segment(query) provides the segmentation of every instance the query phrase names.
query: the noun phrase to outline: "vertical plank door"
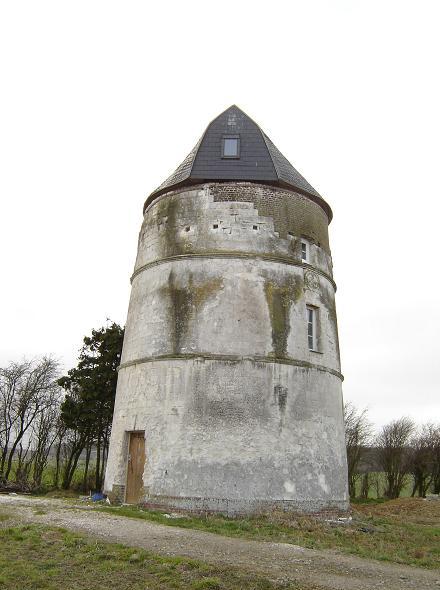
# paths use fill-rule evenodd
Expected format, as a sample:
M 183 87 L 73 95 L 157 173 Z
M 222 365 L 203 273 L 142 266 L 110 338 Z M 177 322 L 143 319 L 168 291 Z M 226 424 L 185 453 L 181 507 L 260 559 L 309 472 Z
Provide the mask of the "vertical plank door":
M 126 503 L 134 504 L 141 501 L 143 493 L 143 475 L 145 463 L 145 432 L 132 432 L 130 434 L 128 462 L 126 492 Z

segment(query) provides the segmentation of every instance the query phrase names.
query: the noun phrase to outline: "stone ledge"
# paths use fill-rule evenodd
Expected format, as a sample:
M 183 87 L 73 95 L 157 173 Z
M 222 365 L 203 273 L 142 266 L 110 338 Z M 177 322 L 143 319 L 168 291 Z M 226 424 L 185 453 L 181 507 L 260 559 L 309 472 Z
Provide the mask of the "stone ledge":
M 344 377 L 339 371 L 317 364 L 299 360 L 287 358 L 277 358 L 265 356 L 251 356 L 226 355 L 206 353 L 202 353 L 198 352 L 193 354 L 172 354 L 144 357 L 123 363 L 118 367 L 118 371 L 134 365 L 153 362 L 176 360 L 193 360 L 199 362 L 208 360 L 215 361 L 236 363 L 241 362 L 268 363 L 269 364 L 285 364 L 305 369 L 311 369 L 329 373 L 337 377 L 343 381 Z
M 335 281 L 325 272 L 309 264 L 277 256 L 273 256 L 261 254 L 233 252 L 220 252 L 192 253 L 182 254 L 168 257 L 148 263 L 135 270 L 130 279 L 131 283 L 136 276 L 152 267 L 167 263 L 183 260 L 202 258 L 212 259 L 217 258 L 247 260 L 259 260 L 287 265 L 302 268 L 306 270 L 311 270 L 327 279 L 333 287 L 336 293 L 337 287 Z

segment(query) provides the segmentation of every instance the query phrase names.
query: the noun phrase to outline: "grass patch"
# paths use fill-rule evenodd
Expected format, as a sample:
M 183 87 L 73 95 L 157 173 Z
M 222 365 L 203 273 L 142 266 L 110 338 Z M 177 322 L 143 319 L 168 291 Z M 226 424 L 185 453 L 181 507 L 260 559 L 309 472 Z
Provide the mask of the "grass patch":
M 54 489 L 47 492 L 40 493 L 33 495 L 40 496 L 49 498 L 62 499 L 78 499 L 80 494 L 78 492 L 71 490 Z
M 214 578 L 210 577 L 212 578 L 205 578 L 205 579 L 194 582 L 193 587 L 196 590 L 202 590 L 206 589 L 217 590 L 221 588 L 221 580 L 218 578 Z
M 43 509 L 34 509 L 33 511 L 35 515 L 43 515 L 47 514 L 47 511 Z
M 275 512 L 269 515 L 244 518 L 229 518 L 219 515 L 210 515 L 202 516 L 185 514 L 178 518 L 169 518 L 163 512 L 144 510 L 133 506 L 109 507 L 97 507 L 96 510 L 127 517 L 145 519 L 169 526 L 202 530 L 226 536 L 268 541 L 290 543 L 314 549 L 335 549 L 362 557 L 418 566 L 431 569 L 440 567 L 440 503 L 408 498 L 384 503 L 373 502 L 353 507 L 353 521 L 350 525 L 336 526 L 311 518 L 280 512 Z
M 2 511 L 0 513 L 0 522 L 3 522 L 9 520 L 11 518 L 10 514 Z
M 37 525 L 27 525 L 0 529 L 0 588 L 11 590 L 109 590 L 163 590 L 176 588 L 184 590 L 206 589 L 217 590 L 231 590 L 239 588 L 245 590 L 312 590 L 312 586 L 272 583 L 264 579 L 242 573 L 229 567 L 221 568 L 186 558 L 164 557 L 139 549 L 130 548 L 122 545 L 102 543 L 62 529 Z
M 383 498 L 370 498 L 366 499 L 360 498 L 352 498 L 350 501 L 352 505 L 363 505 L 367 504 L 372 505 L 380 504 L 388 501 L 387 499 Z

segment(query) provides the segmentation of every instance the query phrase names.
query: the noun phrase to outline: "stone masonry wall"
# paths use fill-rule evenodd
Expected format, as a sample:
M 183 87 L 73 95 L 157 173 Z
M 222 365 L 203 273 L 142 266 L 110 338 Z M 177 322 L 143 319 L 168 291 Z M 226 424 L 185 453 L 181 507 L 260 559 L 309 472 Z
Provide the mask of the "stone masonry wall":
M 214 197 L 214 201 L 253 202 L 258 210 L 260 215 L 272 218 L 275 230 L 283 238 L 287 238 L 289 232 L 295 235 L 309 238 L 324 249 L 327 253 L 330 253 L 328 237 L 328 219 L 326 214 L 320 206 L 304 196 L 291 190 L 283 190 L 264 185 L 256 185 L 246 182 L 241 183 L 221 183 L 211 186 L 210 192 Z

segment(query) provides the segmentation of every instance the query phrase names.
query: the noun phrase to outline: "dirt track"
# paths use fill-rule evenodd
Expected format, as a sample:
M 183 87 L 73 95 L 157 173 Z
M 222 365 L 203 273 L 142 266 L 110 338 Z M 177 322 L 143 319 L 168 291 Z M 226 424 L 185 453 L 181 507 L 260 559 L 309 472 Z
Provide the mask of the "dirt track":
M 317 551 L 289 544 L 263 542 L 225 537 L 201 531 L 160 525 L 152 522 L 105 514 L 84 506 L 67 503 L 61 500 L 0 495 L 0 506 L 12 513 L 17 520 L 63 527 L 108 542 L 117 542 L 165 555 L 181 555 L 214 564 L 229 565 L 275 580 L 311 582 L 326 589 L 353 590 L 371 590 L 376 589 L 394 590 L 415 589 L 420 590 L 440 588 L 440 572 L 364 559 L 331 551 Z M 45 514 L 36 514 L 36 510 L 45 511 Z

